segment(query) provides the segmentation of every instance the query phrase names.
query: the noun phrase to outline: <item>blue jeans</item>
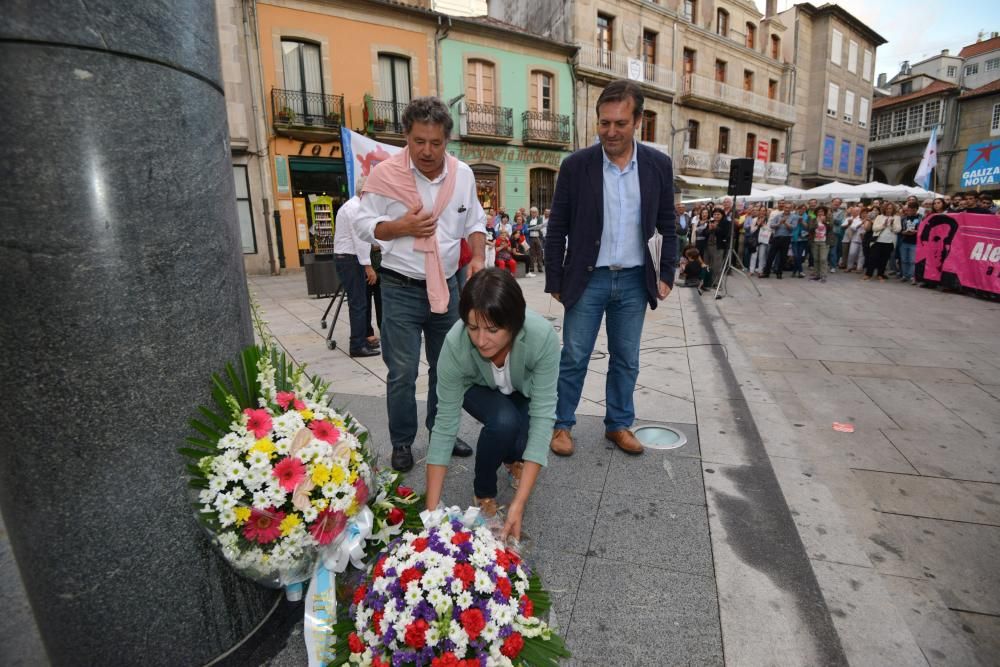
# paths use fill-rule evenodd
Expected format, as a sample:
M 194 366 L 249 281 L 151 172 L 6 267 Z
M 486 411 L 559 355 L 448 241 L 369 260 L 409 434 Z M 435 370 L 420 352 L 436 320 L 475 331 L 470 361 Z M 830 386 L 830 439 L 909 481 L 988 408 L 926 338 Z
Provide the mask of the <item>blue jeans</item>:
M 419 369 L 421 334 L 423 334 L 429 373 L 426 426 L 432 430 L 437 406 L 436 379 L 436 364 L 446 335 L 458 318 L 458 292 L 456 279 L 453 275 L 448 281 L 450 295 L 448 313 L 436 314 L 431 312 L 425 287 L 406 284 L 393 276 L 382 274 L 380 280 L 383 309 L 383 327 L 381 331 L 382 357 L 388 368 L 387 385 L 387 404 L 390 438 L 393 448 L 412 445 L 418 430 L 416 399 L 416 381 Z
M 565 313 L 563 327 L 563 346 L 561 355 L 555 428 L 569 430 L 576 422 L 575 412 L 581 396 L 583 384 L 602 318 L 606 318 L 606 330 L 609 353 L 609 366 L 606 381 L 606 415 L 604 421 L 607 432 L 630 428 L 634 420 L 633 395 L 638 375 L 640 339 L 648 300 L 645 282 L 645 268 L 641 266 L 617 271 L 597 267 L 579 300 Z
M 793 271 L 801 275 L 803 266 L 803 258 L 808 245 L 808 241 L 791 241 L 794 262 L 793 267 Z
M 914 267 L 916 243 L 909 243 L 899 242 L 897 246 L 901 261 L 901 269 L 902 277 L 906 279 L 910 279 L 914 278 Z
M 369 327 L 370 317 L 368 313 L 368 296 L 364 270 L 356 256 L 339 254 L 334 257 L 336 270 L 341 283 L 346 291 L 349 313 L 350 329 L 349 352 L 354 353 L 366 346 L 367 331 Z
M 530 400 L 515 390 L 510 396 L 483 385 L 475 385 L 466 391 L 462 406 L 468 414 L 483 424 L 477 443 L 476 450 L 474 485 L 475 496 L 481 498 L 494 498 L 497 494 L 497 470 L 502 463 L 513 463 L 521 460 L 526 446 L 528 434 Z
M 834 235 L 831 241 L 828 253 L 828 259 L 830 268 L 835 269 L 839 267 L 841 257 L 842 243 L 842 238 Z

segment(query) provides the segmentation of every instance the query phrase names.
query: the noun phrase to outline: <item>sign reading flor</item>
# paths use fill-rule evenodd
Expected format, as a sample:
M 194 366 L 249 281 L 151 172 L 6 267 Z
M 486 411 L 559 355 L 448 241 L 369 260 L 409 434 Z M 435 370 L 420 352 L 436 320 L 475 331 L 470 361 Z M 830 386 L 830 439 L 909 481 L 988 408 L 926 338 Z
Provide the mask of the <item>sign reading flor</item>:
M 971 145 L 967 151 L 967 158 L 962 174 L 961 188 L 969 187 L 995 185 L 1000 184 L 1000 140 L 994 140 Z

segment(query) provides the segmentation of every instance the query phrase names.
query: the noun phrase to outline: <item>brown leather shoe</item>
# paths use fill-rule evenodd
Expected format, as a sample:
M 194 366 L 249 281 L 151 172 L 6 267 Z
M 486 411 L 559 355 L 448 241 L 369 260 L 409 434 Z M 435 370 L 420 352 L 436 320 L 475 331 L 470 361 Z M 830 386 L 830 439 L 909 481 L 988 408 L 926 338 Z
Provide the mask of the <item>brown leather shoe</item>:
M 620 449 L 626 453 L 632 455 L 638 455 L 643 453 L 644 449 L 641 443 L 630 430 L 626 429 L 605 433 L 606 439 L 610 440 Z
M 480 509 L 482 515 L 487 519 L 495 517 L 498 513 L 499 509 L 495 498 L 480 498 L 474 496 L 474 505 Z
M 574 450 L 574 444 L 569 430 L 563 429 L 554 429 L 550 444 L 550 448 L 552 452 L 560 456 L 569 456 L 573 454 Z

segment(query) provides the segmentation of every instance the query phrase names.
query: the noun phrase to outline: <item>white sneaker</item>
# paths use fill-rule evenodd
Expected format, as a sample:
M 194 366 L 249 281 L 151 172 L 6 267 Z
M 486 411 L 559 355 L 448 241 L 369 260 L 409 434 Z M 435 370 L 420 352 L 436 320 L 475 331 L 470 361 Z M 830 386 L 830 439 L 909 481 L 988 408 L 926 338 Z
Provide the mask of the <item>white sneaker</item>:
M 531 278 L 535 277 L 536 275 L 535 273 L 529 272 L 526 275 L 526 277 Z
M 835 268 L 831 268 L 830 271 L 830 273 L 837 273 L 837 269 Z

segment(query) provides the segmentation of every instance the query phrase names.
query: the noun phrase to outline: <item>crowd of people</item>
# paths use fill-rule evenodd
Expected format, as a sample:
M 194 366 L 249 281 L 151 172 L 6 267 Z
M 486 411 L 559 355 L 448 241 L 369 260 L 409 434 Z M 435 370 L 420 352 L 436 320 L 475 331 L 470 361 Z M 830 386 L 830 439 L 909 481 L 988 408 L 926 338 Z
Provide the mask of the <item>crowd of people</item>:
M 866 202 L 845 202 L 838 197 L 823 205 L 816 198 L 803 202 L 781 201 L 772 206 L 761 203 L 747 203 L 737 211 L 728 197 L 717 203 L 696 204 L 689 210 L 683 203 L 677 206 L 677 232 L 680 243 L 680 269 L 686 285 L 707 289 L 716 285 L 728 249 L 733 248 L 742 267 L 751 277 L 781 279 L 787 270 L 795 278 L 805 278 L 807 268 L 812 281 L 826 282 L 829 272 L 860 273 L 863 279 L 885 281 L 891 277 L 914 284 L 918 283 L 915 267 L 918 228 L 925 217 L 940 213 L 970 212 L 984 214 L 997 214 L 997 208 L 988 193 L 963 192 L 950 196 L 922 200 L 912 195 L 901 203 L 876 199 Z
M 516 276 L 517 262 L 522 260 L 526 265 L 526 277 L 534 277 L 543 272 L 543 242 L 550 210 L 546 208 L 541 215 L 537 207 L 533 206 L 526 210 L 523 206 L 514 212 L 513 222 L 503 206 L 498 209 L 486 208 L 486 265 L 504 269 Z

